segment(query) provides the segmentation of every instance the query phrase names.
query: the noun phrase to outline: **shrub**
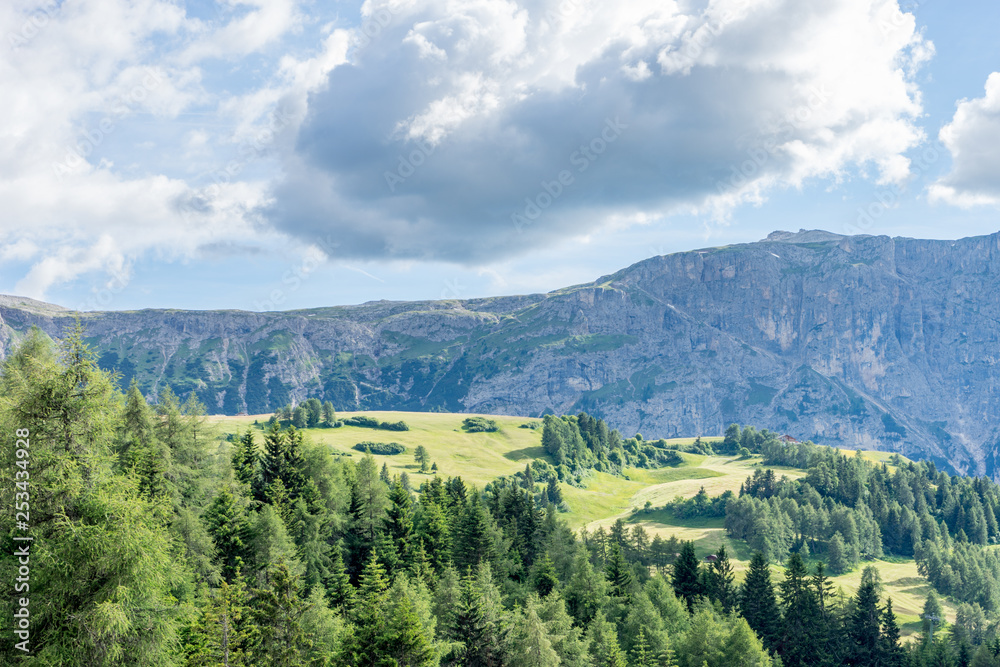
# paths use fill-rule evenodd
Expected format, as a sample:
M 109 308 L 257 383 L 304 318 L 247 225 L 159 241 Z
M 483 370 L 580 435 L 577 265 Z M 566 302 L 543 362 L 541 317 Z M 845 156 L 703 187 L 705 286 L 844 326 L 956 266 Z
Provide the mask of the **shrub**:
M 353 448 L 362 452 L 369 451 L 373 454 L 384 455 L 396 455 L 406 452 L 405 446 L 399 443 L 393 442 L 388 443 L 364 441 L 356 444 Z
M 499 426 L 495 420 L 490 419 L 483 417 L 469 417 L 463 420 L 462 428 L 470 433 L 483 432 L 495 432 L 499 430 Z
M 343 425 L 392 431 L 408 431 L 409 427 L 404 421 L 392 422 L 381 422 L 374 418 L 365 416 L 354 416 L 346 419 L 341 422 Z

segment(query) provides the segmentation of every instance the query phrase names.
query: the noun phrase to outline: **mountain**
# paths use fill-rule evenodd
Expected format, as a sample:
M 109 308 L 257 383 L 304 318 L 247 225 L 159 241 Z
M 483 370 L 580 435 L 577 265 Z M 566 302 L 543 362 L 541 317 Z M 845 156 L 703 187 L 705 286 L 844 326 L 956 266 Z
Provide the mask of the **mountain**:
M 998 476 L 1000 393 L 1000 234 L 949 241 L 841 235 L 818 231 L 775 232 L 763 241 L 653 257 L 593 282 L 538 295 L 447 301 L 387 302 L 283 312 L 153 310 L 79 313 L 18 297 L 0 297 L 0 356 L 33 324 L 58 338 L 78 315 L 103 367 L 119 369 L 125 384 L 134 377 L 151 397 L 167 383 L 182 397 L 194 390 L 212 413 L 261 413 L 309 396 L 332 400 L 338 409 L 438 410 L 530 415 L 588 411 L 630 435 L 639 432 L 658 437 L 721 433 L 730 422 L 752 423 L 823 444 L 899 451 L 909 456 L 930 458 L 961 472 Z

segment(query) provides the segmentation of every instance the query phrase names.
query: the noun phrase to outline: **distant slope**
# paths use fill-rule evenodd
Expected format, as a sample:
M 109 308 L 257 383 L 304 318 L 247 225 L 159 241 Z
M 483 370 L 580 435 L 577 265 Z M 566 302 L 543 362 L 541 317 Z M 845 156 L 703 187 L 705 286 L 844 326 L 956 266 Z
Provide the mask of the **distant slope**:
M 898 451 L 935 460 L 956 470 L 997 476 L 1000 400 L 997 347 L 1000 332 L 1000 234 L 946 242 L 872 236 L 845 237 L 824 232 L 782 233 L 761 242 L 654 257 L 596 281 L 543 295 L 411 303 L 388 302 L 280 313 L 155 311 L 84 313 L 81 318 L 105 368 L 119 368 L 126 382 L 135 376 L 149 396 L 168 383 L 182 396 L 194 390 L 213 413 L 259 413 L 310 395 L 334 401 L 336 408 L 526 414 L 590 412 L 630 435 L 638 431 L 668 437 L 721 432 L 729 422 L 770 424 L 773 429 L 826 444 Z M 0 355 L 33 323 L 56 337 L 71 323 L 72 312 L 0 299 Z

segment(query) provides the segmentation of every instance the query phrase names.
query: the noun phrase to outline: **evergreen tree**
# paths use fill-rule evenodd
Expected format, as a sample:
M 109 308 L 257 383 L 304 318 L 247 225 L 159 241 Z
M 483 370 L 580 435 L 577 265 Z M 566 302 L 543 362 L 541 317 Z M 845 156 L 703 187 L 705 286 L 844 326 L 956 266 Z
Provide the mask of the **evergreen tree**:
M 610 592 L 613 596 L 626 600 L 630 598 L 633 581 L 633 574 L 631 568 L 625 559 L 619 544 L 616 541 L 612 546 L 611 555 L 607 564 L 605 573 L 610 585 Z
M 556 477 L 552 476 L 548 478 L 546 491 L 545 495 L 547 502 L 557 507 L 563 502 L 563 498 L 562 493 L 558 485 Z
M 818 651 L 822 620 L 819 610 L 816 593 L 809 584 L 806 568 L 797 552 L 789 556 L 785 566 L 785 579 L 779 584 L 783 621 L 783 627 L 780 645 L 780 652 L 785 664 L 790 667 L 814 665 L 820 662 Z
M 459 643 L 458 655 L 461 665 L 468 667 L 500 667 L 506 663 L 510 650 L 510 624 L 499 598 L 499 592 L 493 584 L 489 566 L 485 565 L 478 569 L 478 577 L 469 573 L 462 581 L 458 603 L 452 615 L 450 636 Z
M 419 464 L 421 473 L 427 473 L 429 469 L 430 457 L 424 445 L 418 445 L 415 450 L 414 455 L 415 461 Z
M 573 564 L 572 575 L 565 589 L 565 594 L 568 611 L 580 626 L 588 626 L 601 608 L 607 595 L 608 585 L 607 579 L 592 566 L 586 552 L 582 550 L 577 555 Z
M 222 568 L 222 574 L 227 582 L 233 582 L 237 574 L 244 567 L 244 557 L 247 551 L 250 528 L 244 501 L 230 489 L 224 487 L 215 498 L 205 515 L 205 522 L 214 541 L 218 560 Z
M 302 654 L 307 642 L 302 626 L 302 617 L 308 607 L 301 598 L 297 579 L 286 562 L 280 560 L 268 570 L 264 586 L 254 591 L 254 621 L 259 630 L 259 640 L 253 650 L 253 664 L 265 664 L 277 667 L 296 667 L 302 663 Z
M 248 428 L 238 441 L 232 455 L 232 464 L 235 476 L 240 482 L 252 487 L 258 476 L 259 456 L 252 429 Z
M 884 647 L 881 634 L 882 616 L 878 607 L 878 598 L 873 580 L 862 582 L 854 599 L 854 607 L 849 621 L 848 632 L 852 645 L 850 659 L 850 664 L 862 666 L 883 664 L 885 658 Z
M 210 596 L 193 622 L 185 639 L 185 667 L 215 667 L 220 664 L 229 667 L 250 667 L 249 655 L 259 639 L 258 629 L 252 620 L 248 593 L 242 577 L 237 573 L 233 578 L 232 584 L 223 581 L 219 589 Z
M 541 597 L 545 597 L 558 587 L 559 581 L 552 560 L 546 551 L 541 558 L 537 560 L 534 566 L 531 581 L 535 590 Z
M 620 647 L 616 630 L 614 624 L 606 620 L 603 613 L 599 612 L 588 625 L 587 638 L 590 645 L 591 663 L 594 667 L 628 667 L 625 654 Z
M 401 482 L 397 479 L 392 485 L 389 494 L 389 499 L 385 521 L 385 533 L 393 544 L 397 562 L 390 563 L 390 574 L 398 568 L 406 568 L 412 564 L 414 531 L 412 502 L 408 491 L 403 487 Z
M 516 616 L 512 632 L 512 650 L 510 664 L 526 667 L 557 667 L 561 661 L 558 654 L 554 649 L 546 625 L 538 615 L 539 599 L 533 595 L 528 597 L 524 606 Z
M 902 667 L 905 663 L 905 653 L 900 643 L 900 629 L 893 610 L 891 597 L 889 598 L 882 613 L 881 622 L 881 653 L 884 667 Z
M 419 619 L 415 606 L 407 594 L 391 596 L 386 574 L 375 553 L 371 553 L 361 576 L 357 602 L 350 616 L 351 623 L 342 641 L 339 660 L 342 665 L 354 667 L 381 667 L 391 665 L 409 665 L 422 667 L 434 664 L 436 657 L 431 638 Z
M 693 611 L 694 603 L 697 597 L 703 594 L 701 583 L 699 563 L 695 550 L 693 542 L 685 541 L 682 545 L 679 557 L 674 561 L 672 584 L 677 595 L 686 601 L 689 611 Z
M 705 592 L 710 599 L 721 603 L 725 612 L 730 612 L 737 603 L 737 592 L 735 584 L 735 574 L 724 545 L 720 545 L 719 549 L 716 554 L 716 559 L 706 571 L 706 581 Z

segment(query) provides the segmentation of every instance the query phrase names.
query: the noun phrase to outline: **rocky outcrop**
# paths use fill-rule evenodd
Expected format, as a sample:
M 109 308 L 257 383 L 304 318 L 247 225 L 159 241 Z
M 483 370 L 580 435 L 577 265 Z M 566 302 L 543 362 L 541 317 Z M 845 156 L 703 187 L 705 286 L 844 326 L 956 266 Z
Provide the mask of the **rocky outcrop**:
M 588 410 L 626 432 L 662 437 L 720 433 L 729 422 L 751 423 L 826 444 L 870 447 L 932 458 L 962 472 L 998 474 L 1000 383 L 996 367 L 1000 352 L 1000 235 L 943 241 L 804 232 L 776 232 L 761 242 L 654 257 L 591 283 L 542 295 L 429 302 L 390 302 L 277 313 L 226 311 L 146 311 L 79 314 L 103 367 L 117 369 L 126 383 L 134 377 L 150 396 L 167 384 L 182 396 L 194 391 L 212 412 L 265 412 L 311 395 L 331 400 L 340 408 L 440 410 L 534 415 Z M 0 355 L 33 324 L 59 338 L 75 313 L 37 302 L 0 296 Z

